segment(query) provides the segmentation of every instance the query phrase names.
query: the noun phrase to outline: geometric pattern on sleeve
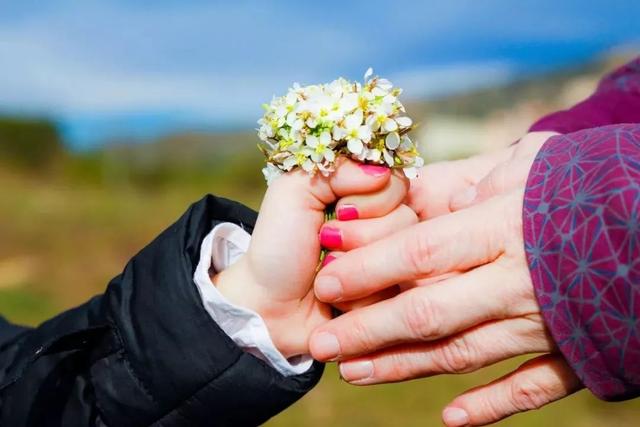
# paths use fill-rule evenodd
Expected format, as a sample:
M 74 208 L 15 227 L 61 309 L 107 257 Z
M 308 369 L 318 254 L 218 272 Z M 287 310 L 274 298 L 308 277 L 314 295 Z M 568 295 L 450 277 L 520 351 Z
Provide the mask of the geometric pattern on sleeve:
M 606 400 L 621 400 L 640 396 L 640 123 L 599 127 L 551 138 L 539 152 L 529 174 L 525 195 L 523 213 L 525 246 L 530 273 L 546 324 L 561 352 L 582 381 L 596 396 Z

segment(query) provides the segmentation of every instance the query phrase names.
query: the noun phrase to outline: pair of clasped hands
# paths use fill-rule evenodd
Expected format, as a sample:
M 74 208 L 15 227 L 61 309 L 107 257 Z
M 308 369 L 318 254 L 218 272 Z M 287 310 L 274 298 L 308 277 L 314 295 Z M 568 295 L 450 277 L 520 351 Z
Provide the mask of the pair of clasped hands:
M 255 310 L 263 317 L 276 347 L 287 357 L 309 353 L 319 361 L 338 361 L 342 379 L 357 386 L 401 381 L 447 373 L 465 373 L 523 354 L 542 353 L 506 376 L 463 393 L 444 408 L 442 416 L 446 426 L 485 425 L 513 414 L 536 408 L 566 396 L 583 387 L 558 352 L 546 328 L 536 300 L 525 257 L 521 216 L 524 190 L 528 173 L 538 150 L 553 133 L 529 133 L 517 144 L 495 153 L 425 166 L 417 179 L 410 181 L 388 168 L 343 160 L 334 174 L 328 177 L 297 171 L 279 177 L 268 187 L 247 254 L 219 276 L 217 286 L 230 301 Z M 338 219 L 324 223 L 324 209 L 335 202 Z M 318 273 L 317 268 L 322 246 L 330 251 Z M 333 319 L 331 305 L 345 313 Z

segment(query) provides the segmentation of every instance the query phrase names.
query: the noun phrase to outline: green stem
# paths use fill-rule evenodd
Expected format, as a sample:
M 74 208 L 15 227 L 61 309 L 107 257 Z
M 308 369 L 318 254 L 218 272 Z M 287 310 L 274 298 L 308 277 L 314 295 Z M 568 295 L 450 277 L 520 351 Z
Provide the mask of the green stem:
M 324 215 L 325 223 L 332 220 L 336 219 L 335 204 L 331 204 L 325 208 Z M 325 258 L 330 251 L 324 248 L 321 248 L 320 258 L 318 264 L 317 271 L 319 271 Z

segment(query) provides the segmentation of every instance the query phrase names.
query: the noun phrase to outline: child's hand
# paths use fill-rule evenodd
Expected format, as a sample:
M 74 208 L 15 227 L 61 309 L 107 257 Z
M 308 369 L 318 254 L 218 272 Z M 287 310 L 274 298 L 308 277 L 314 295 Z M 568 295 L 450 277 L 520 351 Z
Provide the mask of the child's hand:
M 417 222 L 417 218 L 411 209 L 401 204 L 408 190 L 408 181 L 384 167 L 358 164 L 346 159 L 329 178 L 318 175 L 312 177 L 302 171 L 296 171 L 283 175 L 271 183 L 264 198 L 248 252 L 235 264 L 218 275 L 215 281 L 218 288 L 229 300 L 241 306 L 252 309 L 263 317 L 275 345 L 285 357 L 308 353 L 308 338 L 312 330 L 332 317 L 330 307 L 316 300 L 312 285 L 319 262 L 321 248 L 319 234 L 322 227 L 322 243 L 335 249 L 346 250 L 375 241 L 399 229 Z M 338 200 L 336 211 L 339 218 L 352 221 L 338 221 L 333 223 L 334 227 L 324 227 L 324 209 Z M 354 235 L 362 236 L 358 241 L 352 240 Z

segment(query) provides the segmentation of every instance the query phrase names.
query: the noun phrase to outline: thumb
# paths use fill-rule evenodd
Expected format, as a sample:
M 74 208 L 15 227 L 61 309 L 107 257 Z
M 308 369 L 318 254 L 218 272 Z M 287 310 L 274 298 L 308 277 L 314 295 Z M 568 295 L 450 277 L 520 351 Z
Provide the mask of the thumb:
M 476 184 L 457 194 L 453 195 L 450 201 L 450 207 L 451 211 L 457 211 L 478 203 L 500 194 L 525 186 L 531 164 L 530 159 L 522 158 L 508 160 L 500 164 L 495 167 L 483 178 Z

